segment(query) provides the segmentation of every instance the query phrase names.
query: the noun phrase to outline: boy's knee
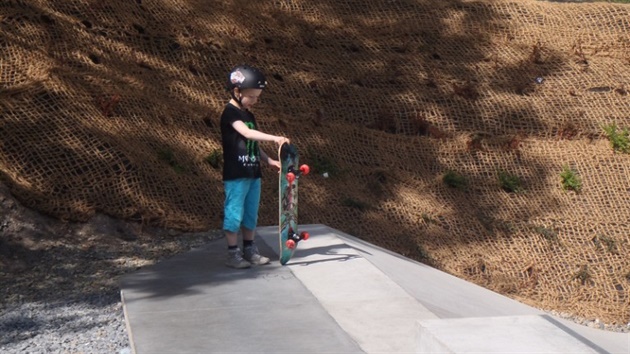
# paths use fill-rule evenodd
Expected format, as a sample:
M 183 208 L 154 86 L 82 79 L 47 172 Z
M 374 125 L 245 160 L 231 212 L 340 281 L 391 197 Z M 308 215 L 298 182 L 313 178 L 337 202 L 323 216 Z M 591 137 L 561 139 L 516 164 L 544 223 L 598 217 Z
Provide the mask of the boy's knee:
M 257 220 L 253 219 L 249 219 L 251 220 L 245 220 L 242 222 L 242 226 L 247 229 L 252 230 L 253 230 L 256 228 L 257 224 Z
M 233 219 L 229 219 L 225 218 L 223 226 L 223 230 L 234 233 L 238 233 L 238 232 L 240 228 L 241 224 L 240 220 Z

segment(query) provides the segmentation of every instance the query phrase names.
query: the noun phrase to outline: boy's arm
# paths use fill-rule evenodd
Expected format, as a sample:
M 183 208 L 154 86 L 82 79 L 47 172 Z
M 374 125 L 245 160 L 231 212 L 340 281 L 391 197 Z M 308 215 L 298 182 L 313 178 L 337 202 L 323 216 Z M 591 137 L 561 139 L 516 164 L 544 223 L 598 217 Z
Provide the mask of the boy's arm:
M 269 165 L 277 167 L 279 170 L 281 167 L 280 162 L 268 156 L 263 150 L 259 148 L 260 154 L 262 160 L 267 162 Z
M 280 136 L 276 136 L 264 133 L 250 128 L 242 121 L 238 120 L 233 123 L 232 125 L 237 132 L 242 135 L 246 138 L 250 140 L 261 141 L 266 141 L 275 142 L 279 146 L 285 142 L 289 143 L 289 139 Z

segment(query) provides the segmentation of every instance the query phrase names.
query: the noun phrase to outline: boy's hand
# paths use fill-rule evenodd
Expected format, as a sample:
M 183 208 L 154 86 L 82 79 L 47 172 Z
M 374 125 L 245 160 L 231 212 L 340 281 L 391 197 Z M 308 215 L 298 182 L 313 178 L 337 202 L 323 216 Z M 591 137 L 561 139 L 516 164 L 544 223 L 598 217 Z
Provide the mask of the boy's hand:
M 270 166 L 274 166 L 275 167 L 279 170 L 281 169 L 281 163 L 279 161 L 269 158 L 268 163 Z
M 278 138 L 274 141 L 279 145 L 277 146 L 281 146 L 284 143 L 290 143 L 290 140 L 288 138 L 284 137 L 276 137 Z

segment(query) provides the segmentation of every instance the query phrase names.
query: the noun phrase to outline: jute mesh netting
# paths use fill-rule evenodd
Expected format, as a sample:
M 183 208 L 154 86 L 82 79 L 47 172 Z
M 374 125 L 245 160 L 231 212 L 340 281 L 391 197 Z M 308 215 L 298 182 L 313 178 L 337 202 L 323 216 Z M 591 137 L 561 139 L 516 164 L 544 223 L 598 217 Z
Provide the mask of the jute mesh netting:
M 231 1 L 171 0 L 65 1 L 5 0 L 0 3 L 0 169 L 3 180 L 26 205 L 66 220 L 85 220 L 97 212 L 154 225 L 193 231 L 221 227 L 223 196 L 218 117 L 228 97 L 222 89 L 228 68 L 243 62 L 261 67 L 271 82 L 256 110 L 262 131 L 291 137 L 316 173 L 301 181 L 300 222 L 326 224 L 541 308 L 557 310 L 612 323 L 627 323 L 630 319 L 630 181 L 630 155 L 613 149 L 603 128 L 615 125 L 623 148 L 623 129 L 630 127 L 630 6 L 601 3 L 577 4 L 524 1 L 321 0 Z M 277 185 L 274 171 L 266 167 L 260 225 L 277 225 Z M 563 188 L 561 173 L 569 171 L 582 180 L 579 192 Z M 263 145 L 270 154 L 277 150 L 273 145 Z

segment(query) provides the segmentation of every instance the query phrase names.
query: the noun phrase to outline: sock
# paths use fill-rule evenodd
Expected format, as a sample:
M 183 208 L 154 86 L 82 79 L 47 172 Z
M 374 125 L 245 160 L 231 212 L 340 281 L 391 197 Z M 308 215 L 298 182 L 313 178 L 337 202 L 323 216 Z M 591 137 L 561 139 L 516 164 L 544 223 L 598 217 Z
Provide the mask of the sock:
M 249 247 L 251 247 L 253 244 L 253 240 L 243 240 L 243 244 L 244 248 Z
M 238 246 L 236 245 L 234 246 L 228 246 L 228 250 L 234 251 L 238 249 Z

